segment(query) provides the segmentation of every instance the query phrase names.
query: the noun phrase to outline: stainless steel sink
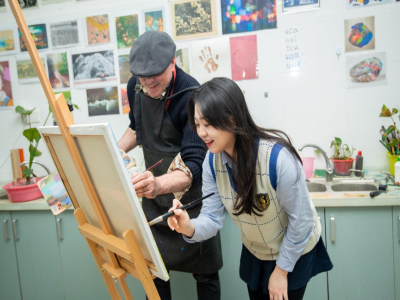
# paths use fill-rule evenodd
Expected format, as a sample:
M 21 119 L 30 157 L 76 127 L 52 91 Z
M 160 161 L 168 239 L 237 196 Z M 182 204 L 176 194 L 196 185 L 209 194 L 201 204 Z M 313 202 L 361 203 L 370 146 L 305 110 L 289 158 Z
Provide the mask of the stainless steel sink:
M 372 182 L 345 182 L 347 183 L 342 183 L 332 184 L 331 189 L 332 187 L 332 191 L 337 192 L 357 191 L 374 191 L 378 190 L 377 185 Z
M 331 182 L 326 182 L 319 179 L 314 180 L 309 178 L 306 183 L 308 189 L 310 193 L 317 192 L 361 192 L 378 191 L 378 183 L 371 179 L 364 179 L 360 180 L 359 178 L 348 178 L 344 179 L 340 178 L 336 178 Z
M 326 192 L 327 190 L 327 188 L 325 184 L 321 183 L 311 182 L 307 182 L 307 187 L 310 193 L 311 192 Z

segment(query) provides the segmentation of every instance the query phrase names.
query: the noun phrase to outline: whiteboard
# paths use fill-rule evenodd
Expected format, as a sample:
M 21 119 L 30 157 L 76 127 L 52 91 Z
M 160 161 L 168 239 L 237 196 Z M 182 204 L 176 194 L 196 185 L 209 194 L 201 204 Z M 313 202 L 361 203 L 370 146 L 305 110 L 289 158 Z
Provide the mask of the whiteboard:
M 133 229 L 145 259 L 155 264 L 157 270 L 150 269 L 151 273 L 164 280 L 168 280 L 169 276 L 139 201 L 132 184 L 130 176 L 124 165 L 119 149 L 110 125 L 106 123 L 86 125 L 72 125 L 69 129 L 98 198 L 109 222 L 113 235 L 122 239 L 123 232 L 128 229 Z M 89 223 L 97 228 L 101 228 L 86 192 L 58 127 L 40 127 L 39 130 L 42 135 L 48 137 L 78 203 L 83 210 Z

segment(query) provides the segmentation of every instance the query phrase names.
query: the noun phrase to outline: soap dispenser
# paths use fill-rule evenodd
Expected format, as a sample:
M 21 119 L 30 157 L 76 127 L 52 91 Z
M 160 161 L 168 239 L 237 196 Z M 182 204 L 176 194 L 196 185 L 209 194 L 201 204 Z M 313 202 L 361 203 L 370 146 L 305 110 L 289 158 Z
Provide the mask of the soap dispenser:
M 355 169 L 358 170 L 362 171 L 363 169 L 363 160 L 362 151 L 358 151 L 358 153 L 356 157 Z M 362 172 L 356 171 L 355 170 L 355 175 L 359 177 L 363 176 L 362 175 Z

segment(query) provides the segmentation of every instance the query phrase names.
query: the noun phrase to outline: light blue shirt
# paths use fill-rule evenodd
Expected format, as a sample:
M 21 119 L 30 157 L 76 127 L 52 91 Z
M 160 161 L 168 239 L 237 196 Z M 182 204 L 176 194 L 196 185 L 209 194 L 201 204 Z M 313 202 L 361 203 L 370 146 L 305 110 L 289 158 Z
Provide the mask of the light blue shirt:
M 276 192 L 279 203 L 287 213 L 289 221 L 288 225 L 276 263 L 280 268 L 289 272 L 293 271 L 294 266 L 302 254 L 306 246 L 314 224 L 312 204 L 306 184 L 305 176 L 300 162 L 294 159 L 293 155 L 285 148 L 282 148 L 278 155 L 276 167 L 277 175 L 277 187 Z M 222 228 L 225 217 L 225 208 L 220 198 L 217 185 L 212 174 L 209 163 L 209 153 L 208 151 L 203 164 L 203 183 L 202 190 L 203 196 L 214 192 L 214 195 L 204 200 L 200 215 L 192 220 L 195 227 L 195 232 L 192 238 L 183 235 L 184 239 L 190 243 L 204 241 L 216 235 L 218 231 Z M 222 156 L 224 164 L 228 163 L 229 167 L 236 170 L 235 162 L 223 151 Z

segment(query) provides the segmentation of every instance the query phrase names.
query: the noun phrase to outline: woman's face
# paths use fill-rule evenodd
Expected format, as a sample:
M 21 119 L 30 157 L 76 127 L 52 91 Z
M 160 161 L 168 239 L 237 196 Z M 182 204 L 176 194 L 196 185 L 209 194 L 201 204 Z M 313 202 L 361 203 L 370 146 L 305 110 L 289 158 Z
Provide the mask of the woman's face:
M 211 153 L 218 153 L 223 151 L 227 152 L 228 155 L 232 157 L 236 138 L 234 134 L 228 131 L 224 130 L 218 129 L 208 124 L 204 118 L 200 108 L 197 103 L 195 106 L 195 112 L 194 121 L 196 126 L 196 130 L 199 137 L 205 142 Z

